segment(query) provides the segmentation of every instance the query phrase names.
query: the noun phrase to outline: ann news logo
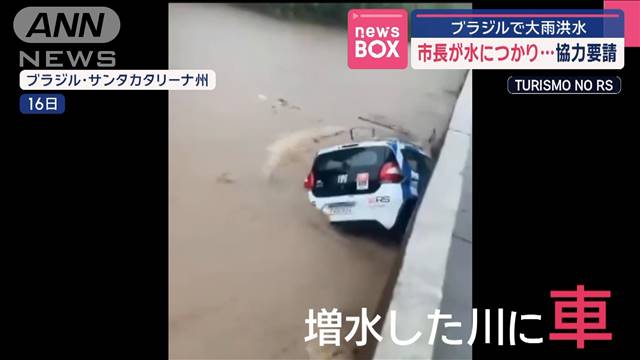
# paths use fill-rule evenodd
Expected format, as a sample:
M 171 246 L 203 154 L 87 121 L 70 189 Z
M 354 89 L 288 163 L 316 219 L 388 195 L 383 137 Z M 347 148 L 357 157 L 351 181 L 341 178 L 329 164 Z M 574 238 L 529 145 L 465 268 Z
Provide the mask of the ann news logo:
M 120 23 L 118 15 L 111 9 L 106 7 L 26 7 L 19 11 L 15 16 L 13 25 L 16 35 L 23 41 L 27 43 L 107 43 L 114 39 L 120 30 Z
M 112 50 L 104 50 L 99 46 L 110 42 L 117 36 L 120 30 L 120 21 L 118 16 L 112 9 L 105 7 L 25 7 L 15 15 L 13 25 L 16 36 L 25 43 L 61 46 L 54 49 L 48 47 L 43 49 L 33 48 L 19 51 L 19 68 L 31 67 L 40 68 L 87 68 L 93 66 L 101 68 L 111 68 L 116 66 L 116 53 Z M 65 44 L 96 44 L 94 48 L 84 47 L 80 49 Z
M 348 15 L 348 66 L 352 69 L 405 69 L 408 64 L 408 18 L 406 10 L 402 9 L 351 9 Z

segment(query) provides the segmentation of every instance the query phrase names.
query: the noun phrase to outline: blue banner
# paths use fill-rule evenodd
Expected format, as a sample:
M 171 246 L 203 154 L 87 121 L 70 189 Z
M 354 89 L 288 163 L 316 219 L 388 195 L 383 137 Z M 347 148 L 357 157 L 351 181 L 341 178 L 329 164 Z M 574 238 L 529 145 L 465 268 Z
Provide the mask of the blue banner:
M 507 10 L 503 9 L 497 10 L 440 9 L 436 10 L 413 10 L 412 15 L 411 37 L 416 38 L 545 38 L 601 38 L 624 37 L 623 12 L 615 9 L 601 10 L 570 9 L 566 10 Z
M 20 110 L 22 114 L 62 114 L 65 110 L 65 97 L 61 94 L 45 94 L 29 93 L 21 95 L 20 100 Z

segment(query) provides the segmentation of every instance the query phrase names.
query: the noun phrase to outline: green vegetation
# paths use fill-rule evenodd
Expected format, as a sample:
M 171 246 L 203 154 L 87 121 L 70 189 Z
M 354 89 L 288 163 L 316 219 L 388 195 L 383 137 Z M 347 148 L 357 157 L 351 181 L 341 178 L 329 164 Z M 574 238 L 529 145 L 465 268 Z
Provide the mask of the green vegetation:
M 282 19 L 303 21 L 338 26 L 346 28 L 347 24 L 347 15 L 349 10 L 355 8 L 405 8 L 409 14 L 415 9 L 433 9 L 470 8 L 470 4 L 464 4 L 456 3 L 452 4 L 432 3 L 253 3 L 237 5 L 242 7 L 247 8 Z

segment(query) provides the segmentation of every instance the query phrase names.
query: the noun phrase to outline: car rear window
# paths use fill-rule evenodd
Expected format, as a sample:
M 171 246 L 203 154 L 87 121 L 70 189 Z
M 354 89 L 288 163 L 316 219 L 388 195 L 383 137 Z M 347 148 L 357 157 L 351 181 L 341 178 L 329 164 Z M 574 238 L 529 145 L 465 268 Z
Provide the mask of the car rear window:
M 343 149 L 319 155 L 316 160 L 315 171 L 319 172 L 332 171 L 339 171 L 348 172 L 356 168 L 367 168 L 381 166 L 389 156 L 390 148 L 382 146 L 375 146 L 377 147 L 355 148 Z
M 394 158 L 391 148 L 384 146 L 374 146 L 370 147 L 352 147 L 338 150 L 322 154 L 317 157 L 313 169 L 316 182 L 312 191 L 315 196 L 320 197 L 336 196 L 350 194 L 360 194 L 373 193 L 380 187 L 379 176 L 379 172 L 382 165 L 386 162 Z M 364 174 L 368 174 L 367 182 L 366 186 L 359 188 L 356 181 L 357 177 Z

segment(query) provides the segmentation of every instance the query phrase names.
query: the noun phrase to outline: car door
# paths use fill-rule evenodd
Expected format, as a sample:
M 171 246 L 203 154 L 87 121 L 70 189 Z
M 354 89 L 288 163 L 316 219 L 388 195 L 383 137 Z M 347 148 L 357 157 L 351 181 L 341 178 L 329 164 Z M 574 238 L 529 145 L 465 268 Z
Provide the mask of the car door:
M 405 161 L 411 169 L 411 183 L 412 195 L 417 196 L 423 193 L 430 177 L 431 172 L 427 163 L 424 155 L 417 151 L 409 147 L 405 147 L 402 152 Z

